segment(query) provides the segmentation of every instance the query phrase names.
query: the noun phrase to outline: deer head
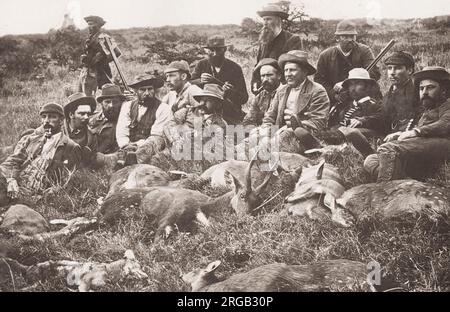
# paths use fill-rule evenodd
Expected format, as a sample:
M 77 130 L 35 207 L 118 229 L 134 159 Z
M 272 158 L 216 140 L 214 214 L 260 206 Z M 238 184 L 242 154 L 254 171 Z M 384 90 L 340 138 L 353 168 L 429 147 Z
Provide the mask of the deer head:
M 211 262 L 206 268 L 202 269 L 196 269 L 188 273 L 184 274 L 180 274 L 180 276 L 185 283 L 190 284 L 194 292 L 199 290 L 204 287 L 214 283 L 218 281 L 217 277 L 214 275 L 214 271 L 218 268 L 222 261 L 216 260 L 218 261 Z
M 258 207 L 262 202 L 262 195 L 269 182 L 272 175 L 272 171 L 268 171 L 267 175 L 265 177 L 263 182 L 259 186 L 254 189 L 252 188 L 251 169 L 255 162 L 255 157 L 253 157 L 248 166 L 246 170 L 245 177 L 245 182 L 243 183 L 236 178 L 231 172 L 227 171 L 225 172 L 232 177 L 234 186 L 234 195 L 231 200 L 231 205 L 235 212 L 239 215 L 243 215 L 248 213 L 252 213 L 254 209 Z

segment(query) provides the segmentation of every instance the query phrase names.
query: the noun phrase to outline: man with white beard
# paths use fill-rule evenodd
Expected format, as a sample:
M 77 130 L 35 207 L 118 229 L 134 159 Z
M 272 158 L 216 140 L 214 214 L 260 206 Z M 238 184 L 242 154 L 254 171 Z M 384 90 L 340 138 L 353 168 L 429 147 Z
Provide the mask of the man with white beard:
M 282 29 L 282 23 L 289 15 L 279 6 L 275 4 L 269 4 L 256 13 L 263 19 L 263 27 L 260 34 L 259 41 L 259 45 L 256 63 L 257 65 L 261 59 L 270 58 L 277 60 L 282 54 L 292 50 L 301 50 L 301 37 Z M 252 77 L 251 88 L 253 93 L 255 94 L 261 85 L 261 81 L 259 75 L 255 75 Z

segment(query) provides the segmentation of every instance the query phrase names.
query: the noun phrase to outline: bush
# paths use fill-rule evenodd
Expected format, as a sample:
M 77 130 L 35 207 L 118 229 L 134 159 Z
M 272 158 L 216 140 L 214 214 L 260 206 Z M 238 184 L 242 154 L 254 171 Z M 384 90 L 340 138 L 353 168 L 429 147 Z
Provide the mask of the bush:
M 85 39 L 83 33 L 77 29 L 73 25 L 63 29 L 55 30 L 57 31 L 51 30 L 48 34 L 48 41 L 50 45 L 50 56 L 58 65 L 63 66 L 68 66 L 71 68 L 78 68 L 80 65 L 80 56 L 84 50 Z

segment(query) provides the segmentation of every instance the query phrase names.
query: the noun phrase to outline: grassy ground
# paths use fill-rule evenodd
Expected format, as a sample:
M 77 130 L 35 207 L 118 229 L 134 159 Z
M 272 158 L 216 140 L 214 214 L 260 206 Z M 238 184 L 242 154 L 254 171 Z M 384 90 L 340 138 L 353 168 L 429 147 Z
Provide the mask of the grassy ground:
M 132 249 L 149 277 L 146 281 L 120 281 L 106 286 L 105 291 L 187 291 L 189 286 L 182 284 L 179 274 L 221 259 L 222 265 L 218 270 L 218 275 L 224 277 L 272 262 L 284 262 L 290 264 L 307 264 L 318 260 L 343 258 L 368 263 L 373 260 L 378 261 L 386 273 L 403 289 L 409 291 L 450 291 L 449 225 L 437 225 L 423 221 L 414 227 L 396 226 L 369 221 L 353 229 L 338 228 L 327 222 L 314 222 L 306 219 L 289 217 L 282 207 L 283 197 L 288 191 L 283 185 L 271 188 L 269 196 L 285 191 L 271 202 L 259 216 L 239 218 L 227 211 L 214 218 L 210 228 L 200 230 L 194 234 L 179 234 L 164 242 L 153 243 L 154 234 L 143 216 L 135 211 L 128 211 L 128 217 L 113 226 L 102 226 L 94 231 L 67 239 L 50 240 L 44 243 L 36 242 L 21 242 L 4 233 L 0 233 L 0 249 L 6 250 L 8 255 L 26 264 L 31 264 L 51 259 L 63 259 L 101 261 L 111 261 L 121 258 L 125 249 Z M 66 90 L 72 86 L 77 76 L 77 72 L 67 72 L 57 67 L 48 68 L 48 79 L 41 84 L 35 81 L 18 81 L 12 76 L 5 85 L 13 91 L 13 96 L 0 99 L 0 146 L 15 143 L 21 131 L 38 125 L 37 111 L 40 105 L 48 101 L 64 102 Z M 96 199 L 107 193 L 107 177 L 95 172 L 79 172 L 67 188 L 47 197 L 29 198 L 28 202 L 47 219 L 60 218 L 68 219 L 77 216 L 92 216 L 97 208 Z M 69 291 L 63 280 L 48 277 L 37 283 L 33 283 L 13 274 L 0 265 L 0 290 Z M 363 159 L 350 147 L 341 155 L 331 155 L 328 160 L 339 167 L 347 188 L 370 181 L 361 168 Z M 246 55 L 238 52 L 228 56 L 241 64 L 248 82 L 254 63 L 250 46 L 243 46 L 243 38 L 235 38 L 237 49 L 248 51 Z M 426 50 L 416 52 L 415 57 L 422 63 L 439 64 L 449 67 L 450 59 L 447 51 Z M 128 59 L 123 65 L 126 77 L 130 80 L 139 73 L 156 68 L 153 64 L 140 64 Z M 179 170 L 199 173 L 207 164 L 183 162 L 176 165 Z M 443 186 L 447 185 L 448 169 L 444 168 L 432 182 Z M 201 187 L 202 191 L 212 196 L 219 196 L 224 190 Z M 319 50 L 315 48 L 310 51 L 313 64 L 317 59 Z M 386 42 L 376 41 L 374 45 L 377 51 Z M 388 84 L 384 76 L 381 82 L 384 92 Z M 174 163 L 167 163 L 160 166 L 173 169 Z M 436 45 L 441 39 L 434 37 L 433 41 Z M 400 43 L 407 47 L 407 39 Z

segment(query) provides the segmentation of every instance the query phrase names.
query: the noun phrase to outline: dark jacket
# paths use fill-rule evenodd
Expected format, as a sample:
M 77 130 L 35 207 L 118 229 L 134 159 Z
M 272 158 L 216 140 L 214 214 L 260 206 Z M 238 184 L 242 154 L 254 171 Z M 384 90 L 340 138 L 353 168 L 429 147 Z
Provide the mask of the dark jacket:
M 450 99 L 447 99 L 444 103 L 437 107 L 433 109 L 429 109 L 424 111 L 420 119 L 416 128 L 420 131 L 420 137 L 443 137 L 450 138 Z
M 28 166 L 29 162 L 38 152 L 43 135 L 43 131 L 41 127 L 33 133 L 24 137 L 18 142 L 12 155 L 11 155 L 1 164 L 2 170 L 6 174 L 6 178 L 13 178 L 18 179 L 22 170 Z M 70 139 L 63 133 L 57 145 L 54 156 L 50 164 L 47 168 L 46 172 L 49 177 L 56 175 L 62 166 L 66 167 L 71 170 L 79 166 L 81 162 L 81 147 Z
M 422 110 L 419 100 L 419 96 L 417 90 L 414 86 L 413 82 L 410 78 L 404 84 L 394 91 L 392 85 L 383 98 L 383 115 L 379 122 L 380 125 L 384 134 L 387 134 L 399 131 L 404 131 L 412 119 L 416 122 Z
M 212 75 L 223 82 L 230 82 L 235 88 L 224 93 L 224 97 L 226 101 L 223 108 L 223 117 L 228 124 L 239 124 L 244 116 L 242 109 L 242 105 L 248 101 L 248 94 L 244 77 L 241 66 L 234 62 L 226 58 L 219 73 L 214 73 L 209 61 L 205 59 L 200 60 L 197 64 L 192 75 L 192 84 L 200 84 L 200 77 L 202 73 L 208 73 Z
M 333 88 L 336 83 L 345 80 L 348 76 L 349 71 L 354 68 L 365 68 L 375 59 L 371 49 L 367 46 L 358 42 L 356 47 L 354 47 L 351 53 L 348 57 L 344 56 L 340 49 L 336 46 L 328 48 L 320 53 L 317 65 L 317 72 L 314 79 L 315 81 L 325 87 L 329 96 L 331 101 L 334 102 L 335 95 Z M 370 76 L 377 81 L 381 75 L 378 68 L 375 66 L 370 72 Z
M 350 109 L 355 108 L 352 115 L 347 117 L 348 120 L 355 119 L 361 122 L 360 128 L 365 128 L 373 130 L 378 130 L 379 128 L 378 124 L 381 118 L 382 114 L 382 107 L 380 102 L 368 96 L 358 101 L 356 106 L 354 101 L 349 101 L 341 105 L 337 108 L 338 112 L 334 120 L 330 120 L 330 127 L 337 126 L 346 119 L 346 114 L 349 113 Z
M 244 116 L 243 125 L 246 126 L 250 125 L 257 126 L 261 126 L 263 118 L 270 106 L 270 104 L 276 93 L 277 89 L 270 92 L 266 90 L 262 90 L 251 102 L 250 105 L 249 110 L 245 117 Z
M 104 116 L 102 112 L 98 112 L 98 113 L 92 116 L 90 120 L 88 125 L 89 129 L 93 136 L 93 141 L 91 147 L 92 151 L 99 152 L 104 154 L 108 154 L 116 152 L 119 148 L 117 144 L 115 132 L 116 132 L 116 122 L 111 122 Z
M 150 136 L 152 127 L 155 122 L 156 118 L 156 111 L 161 103 L 158 99 L 158 104 L 151 105 L 146 111 L 138 122 L 139 108 L 139 103 L 137 99 L 131 103 L 130 114 L 131 122 L 129 126 L 130 132 L 130 142 L 134 142 L 138 141 L 142 139 L 146 139 Z
M 313 131 L 318 131 L 325 128 L 330 108 L 330 103 L 326 91 L 321 85 L 306 78 L 306 80 L 302 86 L 297 101 L 297 109 L 298 117 L 301 121 L 303 126 L 308 130 Z M 263 124 L 268 124 L 277 125 L 281 127 L 285 125 L 284 118 L 284 111 L 286 107 L 286 103 L 291 89 L 288 85 L 283 85 L 276 93 L 272 101 L 270 106 L 263 119 Z M 300 116 L 300 113 L 308 113 L 308 119 L 306 120 Z

